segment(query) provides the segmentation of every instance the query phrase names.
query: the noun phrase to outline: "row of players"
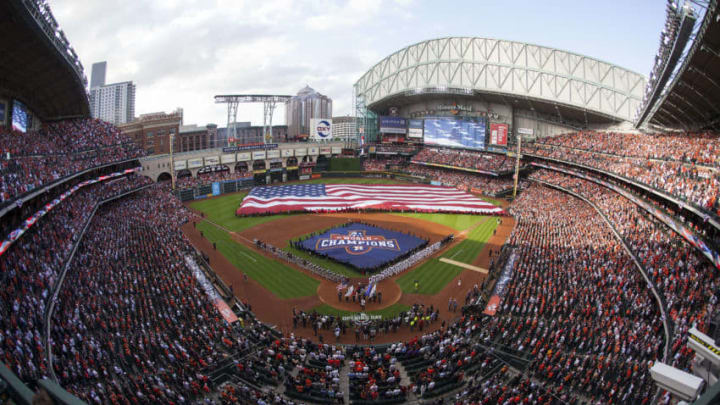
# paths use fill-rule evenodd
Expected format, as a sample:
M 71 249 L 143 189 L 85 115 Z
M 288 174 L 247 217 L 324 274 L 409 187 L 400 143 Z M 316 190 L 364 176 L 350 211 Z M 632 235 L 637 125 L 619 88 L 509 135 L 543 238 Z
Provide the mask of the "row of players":
M 659 312 L 644 282 L 599 216 L 588 205 L 559 192 L 532 185 L 510 208 L 519 220 L 508 244 L 521 253 L 507 292 L 495 317 L 466 315 L 458 322 L 399 345 L 389 356 L 411 366 L 408 351 L 425 360 L 401 390 L 426 394 L 440 384 L 453 384 L 473 378 L 481 381 L 466 385 L 458 403 L 486 398 L 526 397 L 530 403 L 587 399 L 603 402 L 647 402 L 655 391 L 648 374 L 649 365 L 661 358 L 664 346 Z M 224 358 L 260 344 L 265 355 L 249 355 L 260 363 L 273 348 L 287 345 L 288 356 L 264 366 L 280 382 L 293 380 L 285 374 L 307 349 L 298 351 L 298 340 L 291 337 L 271 340 L 261 325 L 250 321 L 243 330 L 224 322 L 197 284 L 182 258 L 191 251 L 178 227 L 190 214 L 159 185 L 102 209 L 94 219 L 70 267 L 64 288 L 60 292 L 51 337 L 57 375 L 65 387 L 92 403 L 108 397 L 118 402 L 151 400 L 181 403 L 214 390 L 206 371 Z M 97 199 L 137 185 L 134 179 L 83 191 L 62 209 L 52 213 L 0 259 L 3 274 L 11 288 L 2 292 L 0 355 L 27 382 L 48 374 L 41 342 L 43 309 L 67 248 L 86 221 L 88 209 Z M 703 330 L 706 315 L 715 312 L 717 276 L 689 246 L 627 202 L 591 184 L 563 184 L 587 195 L 604 208 L 642 261 L 665 296 L 676 326 L 669 363 L 687 369 L 690 353 L 683 343 L 683 334 L 693 323 Z M 533 360 L 525 374 L 496 368 L 475 370 L 471 364 L 495 364 L 499 360 L 483 348 L 498 344 L 530 355 Z M 368 368 L 375 381 L 389 369 L 383 362 Z M 358 392 L 372 398 L 372 383 L 362 380 Z M 382 397 L 398 394 L 396 385 L 385 386 Z M 557 182 L 571 182 L 575 179 L 551 179 L 547 173 L 536 175 Z
M 427 390 L 433 382 L 465 379 L 466 362 L 456 362 L 458 356 L 481 353 L 482 345 L 500 344 L 534 355 L 529 374 L 518 375 L 507 370 L 489 375 L 474 371 L 483 381 L 469 384 L 458 401 L 478 399 L 495 391 L 495 400 L 518 396 L 536 402 L 545 397 L 566 400 L 589 398 L 604 402 L 647 402 L 652 392 L 646 367 L 663 355 L 662 320 L 644 282 L 599 217 L 589 207 L 561 193 L 533 186 L 511 207 L 520 221 L 509 242 L 523 253 L 497 317 L 469 316 L 443 330 L 402 344 L 417 348 L 424 359 L 444 370 L 436 374 L 434 367 L 423 368 L 408 389 Z M 51 337 L 57 373 L 64 385 L 86 399 L 113 398 L 119 402 L 151 400 L 181 402 L 214 389 L 204 372 L 230 353 L 244 352 L 255 343 L 271 351 L 274 343 L 261 325 L 250 321 L 242 331 L 223 323 L 180 259 L 189 247 L 177 228 L 189 214 L 160 187 L 102 209 L 92 224 L 67 275 L 77 289 L 63 288 Z M 42 342 L 42 317 L 53 282 L 96 201 L 142 184 L 137 178 L 87 187 L 55 209 L 0 258 L 0 273 L 9 287 L 1 292 L 0 358 L 27 382 L 48 374 Z M 535 176 L 570 188 L 592 200 L 607 214 L 663 293 L 675 326 L 669 363 L 687 369 L 690 353 L 684 345 L 684 332 L 693 324 L 704 330 L 707 317 L 715 312 L 717 280 L 712 269 L 688 244 L 623 198 L 592 183 L 541 171 Z M 279 343 L 291 345 L 298 340 L 288 336 Z M 105 327 L 114 330 L 114 335 L 103 334 Z

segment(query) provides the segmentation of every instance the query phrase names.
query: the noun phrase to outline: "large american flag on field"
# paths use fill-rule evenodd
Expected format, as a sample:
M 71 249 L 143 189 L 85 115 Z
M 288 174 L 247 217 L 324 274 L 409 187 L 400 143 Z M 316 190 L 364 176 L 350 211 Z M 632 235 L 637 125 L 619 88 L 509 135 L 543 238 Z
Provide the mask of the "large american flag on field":
M 299 184 L 295 185 L 269 186 L 255 187 L 243 200 L 237 211 L 237 215 L 245 215 L 302 211 L 316 212 L 321 211 L 362 210 L 368 209 L 375 210 L 400 211 L 441 212 L 489 214 L 503 214 L 503 209 L 463 191 L 450 187 L 423 185 L 379 185 L 357 184 Z

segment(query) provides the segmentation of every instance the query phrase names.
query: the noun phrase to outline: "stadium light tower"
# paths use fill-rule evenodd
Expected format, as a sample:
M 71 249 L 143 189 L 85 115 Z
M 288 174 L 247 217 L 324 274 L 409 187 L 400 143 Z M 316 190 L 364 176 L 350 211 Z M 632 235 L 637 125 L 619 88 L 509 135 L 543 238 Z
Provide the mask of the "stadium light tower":
M 263 103 L 263 143 L 268 143 L 268 138 L 272 139 L 272 119 L 274 110 L 278 102 L 287 102 L 292 96 L 282 95 L 216 95 L 214 98 L 216 104 L 228 104 L 228 120 L 227 127 L 229 132 L 228 137 L 237 138 L 237 131 L 236 122 L 238 105 L 241 103 Z
M 516 137 L 517 146 L 516 157 L 515 170 L 514 177 L 513 196 L 513 200 L 515 200 L 517 194 L 517 190 L 519 178 L 520 165 L 521 147 L 522 138 L 523 134 L 518 133 Z

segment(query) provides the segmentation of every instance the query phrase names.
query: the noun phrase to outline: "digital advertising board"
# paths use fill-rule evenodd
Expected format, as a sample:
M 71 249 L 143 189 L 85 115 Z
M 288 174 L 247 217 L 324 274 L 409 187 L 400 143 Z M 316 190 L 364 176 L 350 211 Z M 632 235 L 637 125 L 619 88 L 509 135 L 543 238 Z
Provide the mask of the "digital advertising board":
M 197 158 L 193 159 L 189 159 L 187 162 L 187 168 L 191 168 L 190 169 L 194 168 L 198 168 L 203 166 L 203 158 Z
M 27 130 L 30 125 L 27 109 L 23 103 L 17 100 L 13 100 L 12 117 L 12 128 L 23 133 L 28 131 Z
M 390 134 L 403 134 L 403 135 L 407 133 L 407 120 L 401 117 L 381 116 L 379 119 L 379 129 L 381 133 Z
M 408 122 L 408 130 L 407 134 L 408 138 L 412 138 L 419 139 L 423 137 L 423 119 L 409 119 Z
M 490 123 L 490 144 L 506 146 L 507 145 L 507 141 L 508 125 L 499 123 Z
M 486 122 L 485 118 L 465 117 L 437 117 L 435 118 L 425 118 L 424 123 L 424 143 L 427 145 L 433 145 L 481 150 L 485 148 Z
M 209 156 L 204 158 L 204 165 L 207 166 L 214 166 L 220 164 L 220 160 L 219 156 Z

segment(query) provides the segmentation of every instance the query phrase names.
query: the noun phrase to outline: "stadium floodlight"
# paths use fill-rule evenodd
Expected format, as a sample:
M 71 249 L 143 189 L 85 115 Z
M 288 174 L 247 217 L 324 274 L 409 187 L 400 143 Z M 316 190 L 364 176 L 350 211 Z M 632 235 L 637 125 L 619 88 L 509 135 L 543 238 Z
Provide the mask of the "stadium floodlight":
M 716 367 L 720 366 L 720 348 L 712 338 L 693 327 L 688 332 L 687 342 L 689 347 L 695 351 L 697 355 L 711 362 Z
M 277 102 L 287 102 L 293 96 L 283 95 L 240 95 L 217 95 L 214 97 L 216 104 L 228 104 L 228 124 L 227 122 L 228 137 L 237 138 L 237 116 L 237 110 L 239 103 L 263 103 L 263 143 L 268 143 L 268 137 L 272 137 L 272 116 Z
M 650 370 L 651 376 L 658 386 L 663 389 L 667 390 L 680 399 L 686 401 L 692 401 L 696 399 L 700 393 L 705 383 L 703 379 L 691 374 L 670 366 L 661 362 L 656 362 Z

